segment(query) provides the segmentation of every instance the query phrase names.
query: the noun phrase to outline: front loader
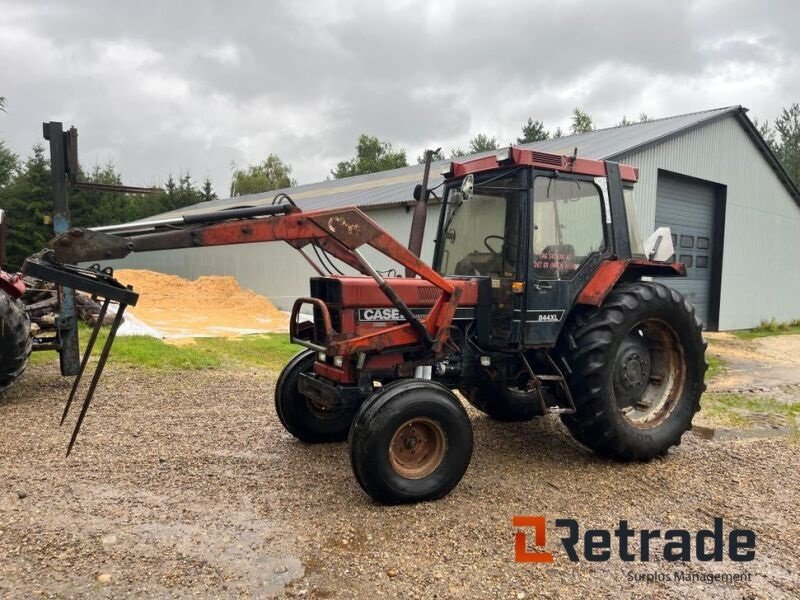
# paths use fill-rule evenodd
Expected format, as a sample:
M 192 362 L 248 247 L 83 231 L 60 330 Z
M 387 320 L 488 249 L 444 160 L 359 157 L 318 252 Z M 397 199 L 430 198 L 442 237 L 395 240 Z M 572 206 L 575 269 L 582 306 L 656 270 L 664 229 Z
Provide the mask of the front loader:
M 250 207 L 123 226 L 72 230 L 55 238 L 47 251 L 26 261 L 27 274 L 92 293 L 120 306 L 117 315 L 137 299 L 135 292 L 118 284 L 109 269 L 71 265 L 122 258 L 133 252 L 284 240 L 304 254 L 320 275 L 311 279 L 309 296 L 295 301 L 290 324 L 290 340 L 306 348 L 282 370 L 275 392 L 276 413 L 286 430 L 305 443 L 349 441 L 351 463 L 358 482 L 371 497 L 385 504 L 438 499 L 454 489 L 468 468 L 473 448 L 472 425 L 456 391 L 477 409 L 500 421 L 522 421 L 557 413 L 574 438 L 600 455 L 626 461 L 651 459 L 679 444 L 699 407 L 706 368 L 702 327 L 693 308 L 678 292 L 651 279 L 685 275 L 684 265 L 653 259 L 672 255 L 670 235 L 660 236 L 645 249 L 638 234 L 631 193 L 637 174 L 632 166 L 511 147 L 490 156 L 447 164 L 432 267 L 418 259 L 425 209 L 416 211 L 410 251 L 356 207 L 304 212 L 282 193 L 267 207 Z M 387 277 L 378 272 L 361 251 L 368 245 L 402 266 L 406 276 Z M 73 445 L 112 343 L 119 317 L 115 322 L 81 410 L 69 448 Z M 97 334 L 95 329 L 81 367 L 82 375 Z M 353 274 L 329 274 L 336 263 Z M 424 204 L 430 192 L 423 185 L 418 201 Z M 65 414 L 79 386 L 75 383 Z

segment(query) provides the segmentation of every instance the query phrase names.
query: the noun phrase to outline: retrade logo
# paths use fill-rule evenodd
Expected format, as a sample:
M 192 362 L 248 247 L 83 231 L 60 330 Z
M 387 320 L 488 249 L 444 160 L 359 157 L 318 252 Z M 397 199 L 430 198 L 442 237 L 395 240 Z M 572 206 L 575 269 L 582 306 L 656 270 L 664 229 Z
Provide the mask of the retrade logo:
M 517 531 L 515 534 L 515 562 L 539 562 L 550 563 L 554 560 L 551 553 L 544 551 L 528 551 L 527 534 L 523 531 Z M 512 519 L 513 526 L 519 528 L 532 528 L 534 533 L 533 538 L 535 546 L 542 548 L 546 545 L 546 524 L 544 516 L 514 516 Z
M 733 529 L 726 534 L 723 518 L 716 517 L 712 528 L 693 531 L 686 529 L 669 529 L 663 532 L 659 529 L 633 529 L 626 520 L 621 520 L 613 530 L 603 529 L 587 529 L 583 532 L 575 519 L 555 519 L 555 526 L 559 533 L 559 541 L 571 563 L 586 560 L 592 562 L 604 562 L 616 557 L 624 561 L 648 562 L 657 558 L 670 562 L 697 560 L 703 562 L 721 562 L 726 559 L 736 562 L 754 561 L 756 554 L 756 533 L 749 529 Z M 515 534 L 515 561 L 528 563 L 553 562 L 553 555 L 544 549 L 547 545 L 546 519 L 542 516 L 514 516 L 511 523 L 517 530 Z

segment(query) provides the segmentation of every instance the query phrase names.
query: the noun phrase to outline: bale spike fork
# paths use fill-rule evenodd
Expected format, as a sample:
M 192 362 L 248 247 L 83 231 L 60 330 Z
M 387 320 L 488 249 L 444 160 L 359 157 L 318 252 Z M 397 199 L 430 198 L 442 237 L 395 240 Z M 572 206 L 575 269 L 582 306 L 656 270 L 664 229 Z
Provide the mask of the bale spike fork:
M 105 366 L 118 329 L 122 322 L 125 309 L 136 304 L 139 295 L 132 290 L 114 279 L 112 269 L 100 269 L 99 264 L 86 268 L 52 262 L 52 257 L 46 252 L 43 257 L 32 257 L 26 260 L 22 271 L 27 275 L 55 283 L 60 286 L 87 292 L 103 300 L 102 307 L 92 331 L 80 363 L 80 367 L 62 414 L 60 424 L 63 425 L 78 390 L 109 307 L 112 302 L 118 305 L 116 314 L 92 376 L 91 381 L 70 439 L 66 455 L 69 456 L 74 445 Z

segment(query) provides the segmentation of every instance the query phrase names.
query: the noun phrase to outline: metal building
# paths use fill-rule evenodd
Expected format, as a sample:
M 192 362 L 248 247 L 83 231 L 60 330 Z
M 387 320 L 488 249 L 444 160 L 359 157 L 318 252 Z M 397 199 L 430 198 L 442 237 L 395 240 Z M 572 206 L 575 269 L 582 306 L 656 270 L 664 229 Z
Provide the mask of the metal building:
M 678 259 L 687 265 L 688 278 L 667 282 L 685 294 L 709 329 L 731 330 L 753 327 L 762 319 L 792 320 L 800 317 L 800 271 L 794 263 L 800 255 L 800 190 L 783 169 L 739 105 L 606 129 L 529 144 L 523 147 L 570 155 L 576 147 L 580 156 L 612 160 L 633 165 L 639 168 L 639 181 L 634 191 L 641 230 L 645 237 L 658 226 L 670 226 Z M 172 250 L 147 253 L 108 263 L 115 268 L 145 268 L 193 278 L 206 274 L 234 275 L 242 286 L 269 297 L 280 309 L 288 310 L 296 297 L 308 294 L 308 278 L 315 273 L 300 255 L 287 245 L 258 243 L 238 246 Z M 408 239 L 413 186 L 421 180 L 422 166 L 416 165 L 395 170 L 283 189 L 305 209 L 357 205 L 402 242 Z M 270 203 L 276 192 L 216 200 L 179 211 L 183 214 Z M 422 258 L 431 261 L 438 205 L 431 205 Z M 396 267 L 376 253 L 369 256 L 381 270 Z M 440 182 L 438 173 L 446 161 L 433 165 L 433 186 Z M 177 212 L 156 217 L 175 216 Z

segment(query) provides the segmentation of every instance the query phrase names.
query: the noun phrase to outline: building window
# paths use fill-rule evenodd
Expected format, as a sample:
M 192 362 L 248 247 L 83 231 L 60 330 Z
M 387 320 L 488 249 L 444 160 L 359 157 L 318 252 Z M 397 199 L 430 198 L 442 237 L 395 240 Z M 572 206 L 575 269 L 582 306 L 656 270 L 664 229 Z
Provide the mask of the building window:
M 708 249 L 709 247 L 709 238 L 703 237 L 698 237 L 697 240 L 697 248 L 700 249 Z
M 691 236 L 681 235 L 680 240 L 680 248 L 694 248 L 694 238 Z
M 693 257 L 690 255 L 680 255 L 680 259 L 679 262 L 683 263 L 687 268 L 687 269 L 692 267 L 693 265 Z
M 696 257 L 696 267 L 699 268 L 708 268 L 708 256 L 706 256 L 700 255 Z

